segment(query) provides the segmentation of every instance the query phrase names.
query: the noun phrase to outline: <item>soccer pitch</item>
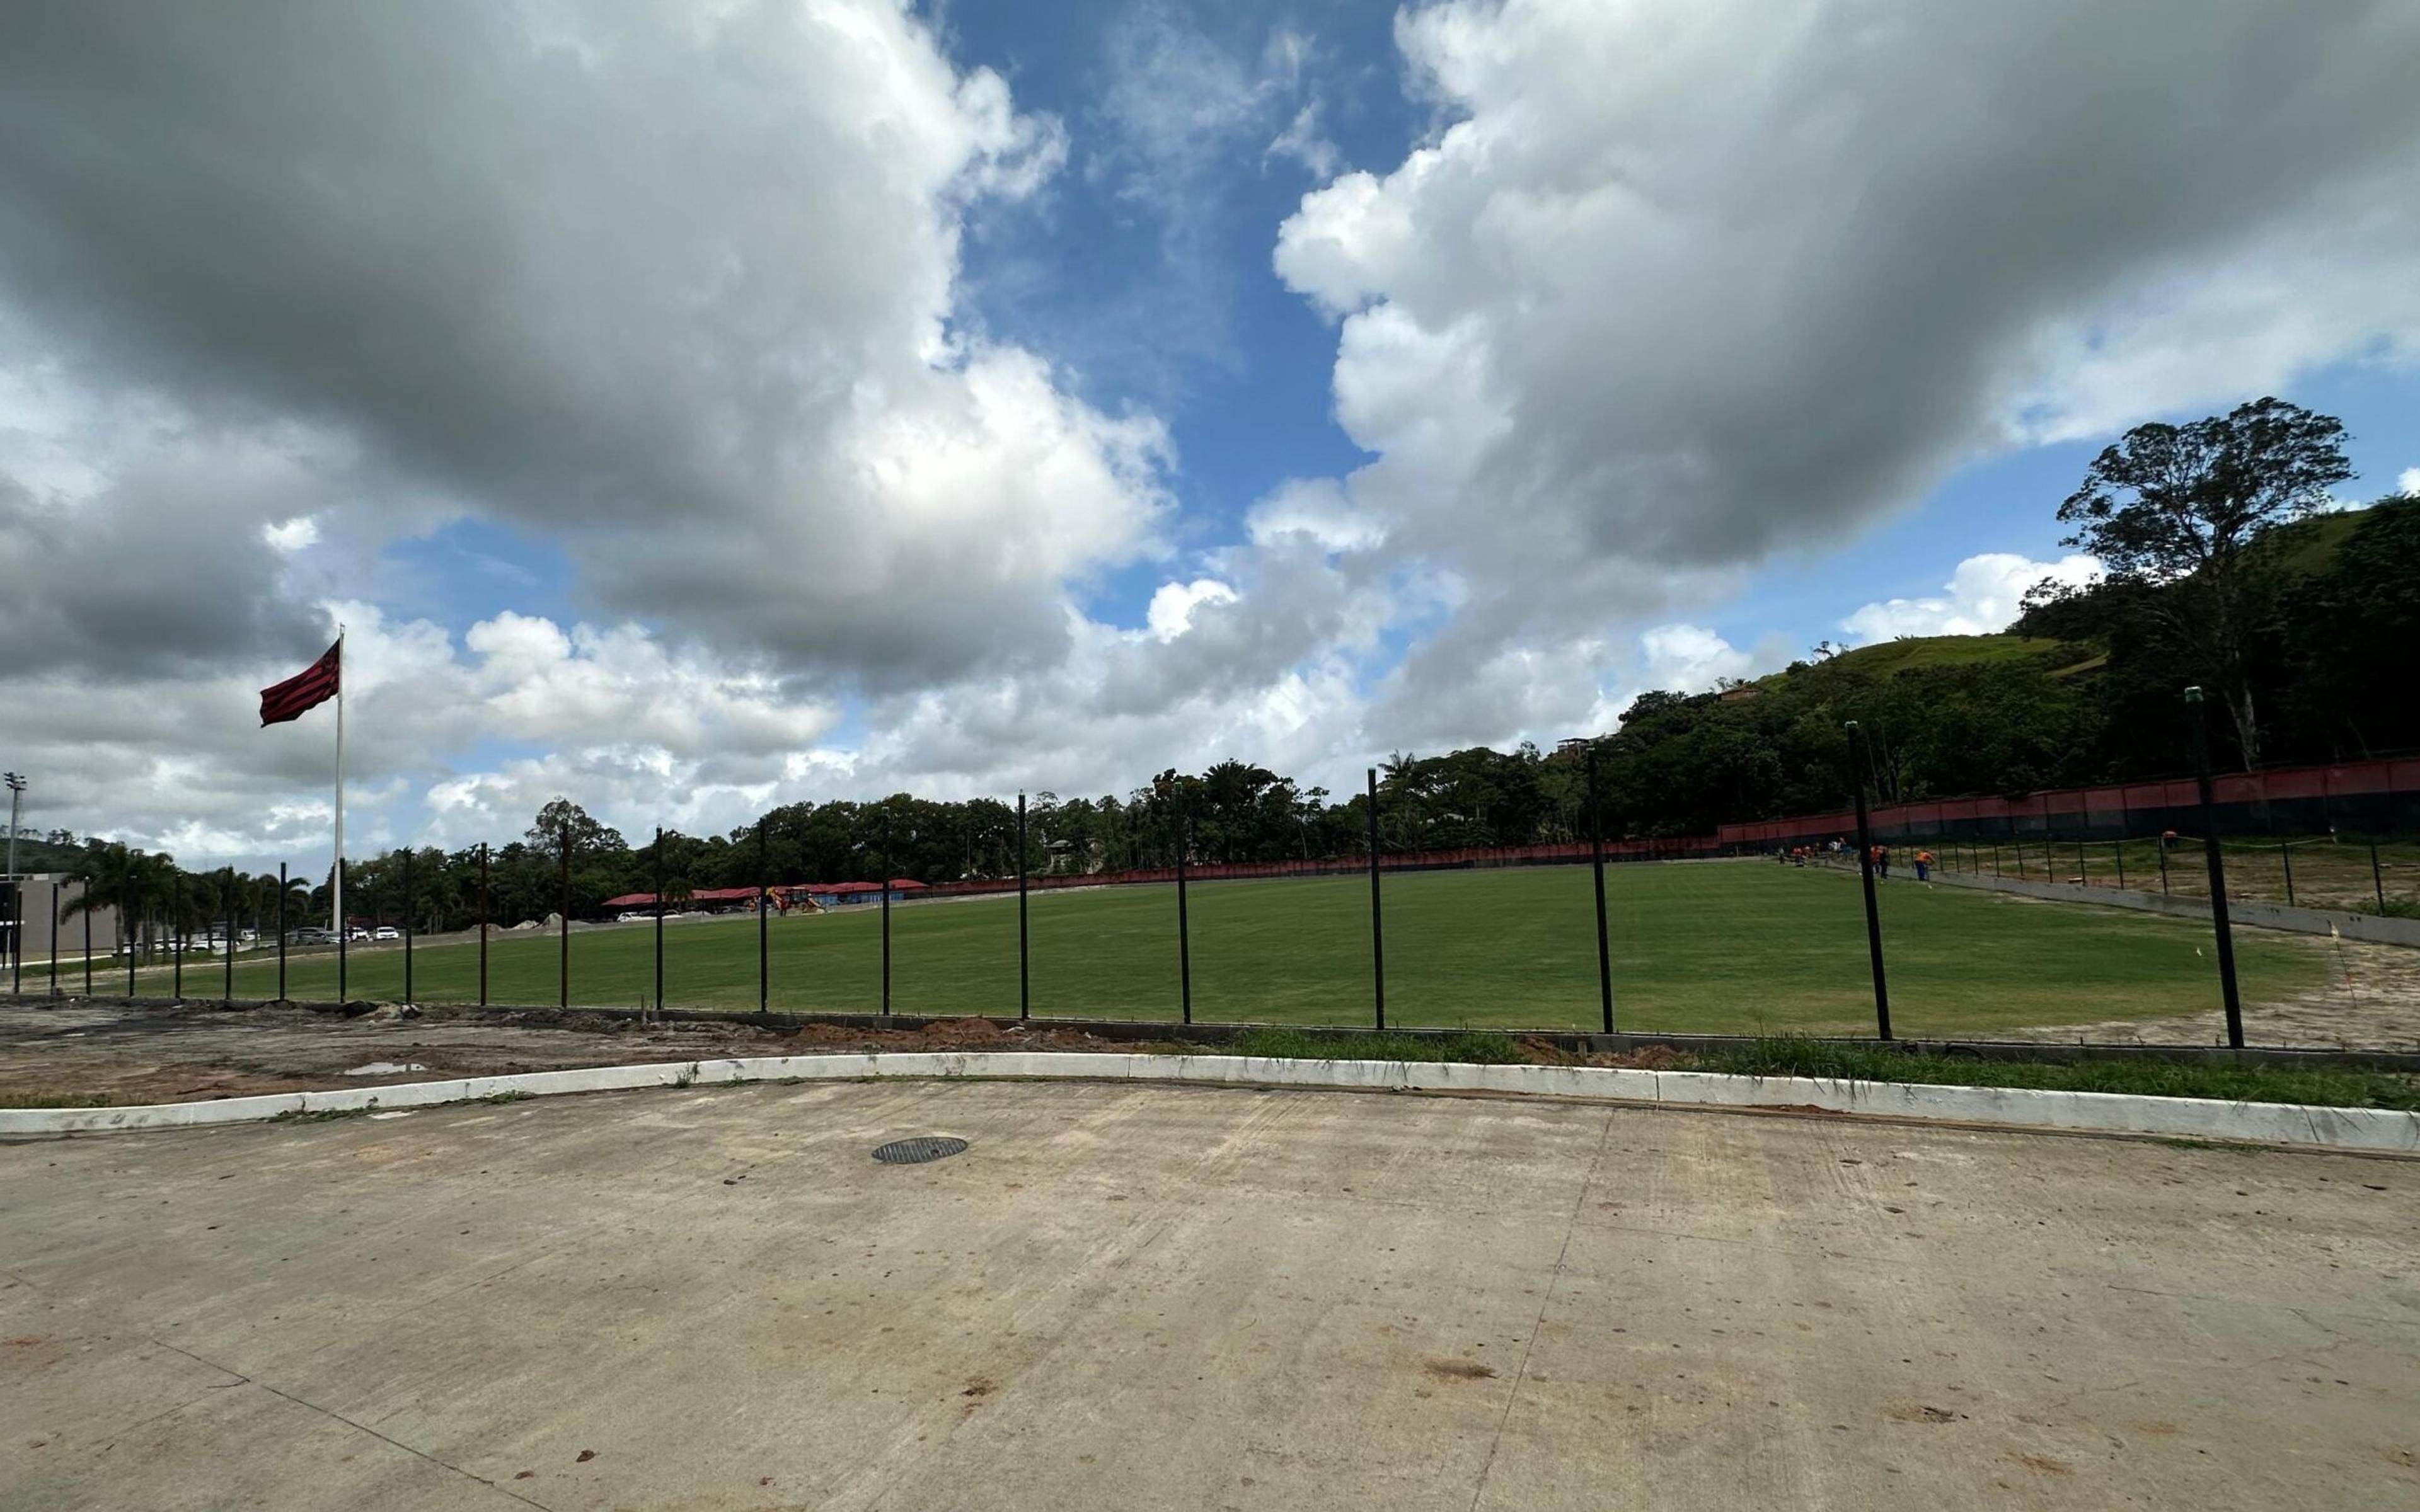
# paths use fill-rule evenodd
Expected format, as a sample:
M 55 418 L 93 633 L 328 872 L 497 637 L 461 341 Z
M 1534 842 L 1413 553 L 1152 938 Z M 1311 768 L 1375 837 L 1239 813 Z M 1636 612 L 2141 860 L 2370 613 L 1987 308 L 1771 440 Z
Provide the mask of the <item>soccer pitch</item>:
M 1872 1009 L 1861 903 L 1854 875 L 1750 862 L 1615 865 L 1606 873 L 1618 1027 L 1669 1032 L 1872 1032 Z M 2199 923 L 1895 880 L 1880 887 L 1895 1030 L 1904 1038 L 2184 1014 L 2215 1007 L 2220 999 L 2208 927 Z M 1592 1028 L 1598 1020 L 1593 912 L 1587 867 L 1389 874 L 1385 880 L 1388 1007 L 1389 1026 Z M 1328 878 L 1199 884 L 1188 890 L 1194 1017 L 1214 1023 L 1369 1024 L 1372 999 L 1368 881 Z M 1172 886 L 1038 892 L 1031 897 L 1032 1010 L 1038 1016 L 1174 1020 L 1180 1011 L 1175 892 Z M 1014 1016 L 1017 1009 L 1016 904 L 1012 895 L 905 904 L 892 909 L 892 1010 L 900 1014 Z M 873 1012 L 880 1007 L 878 910 L 770 920 L 770 1005 L 778 1011 Z M 758 926 L 750 918 L 674 921 L 665 927 L 665 999 L 672 1008 L 755 1008 Z M 653 997 L 653 927 L 644 923 L 572 932 L 569 995 L 574 1005 L 632 1007 Z M 2246 1009 L 2319 989 L 2326 980 L 2324 943 L 2247 929 L 2236 936 Z M 557 1001 L 558 940 L 553 932 L 495 932 L 489 939 L 489 1001 L 547 1006 Z M 476 945 L 445 942 L 414 949 L 414 996 L 428 1003 L 476 999 Z M 388 1001 L 402 996 L 402 951 L 392 945 L 351 953 L 349 995 Z M 337 987 L 332 953 L 291 960 L 289 996 L 332 999 Z M 274 995 L 274 958 L 239 962 L 236 996 Z M 199 960 L 186 968 L 188 997 L 218 996 L 222 964 Z M 165 973 L 151 971 L 144 990 L 160 991 Z

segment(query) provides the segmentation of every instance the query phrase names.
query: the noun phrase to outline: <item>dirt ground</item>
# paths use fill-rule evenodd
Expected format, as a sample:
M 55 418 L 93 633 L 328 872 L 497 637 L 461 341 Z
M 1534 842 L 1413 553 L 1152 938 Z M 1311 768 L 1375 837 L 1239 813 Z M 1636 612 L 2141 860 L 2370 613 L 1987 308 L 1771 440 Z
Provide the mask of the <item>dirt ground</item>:
M 1004 1049 L 1131 1051 L 1147 1047 L 1062 1029 L 1014 1030 L 981 1020 L 950 1021 L 914 1030 L 865 1031 L 820 1025 L 783 1032 L 739 1025 L 673 1023 L 647 1025 L 601 1015 L 426 1010 L 410 1018 L 390 1008 L 351 1019 L 299 1009 L 128 1008 L 102 1003 L 57 1006 L 0 1005 L 0 1100 L 66 1094 L 103 1096 L 113 1104 L 213 1099 L 263 1093 L 692 1058 L 863 1050 Z M 359 1075 L 369 1065 L 412 1068 Z
M 649 1025 L 597 1014 L 431 1009 L 409 1017 L 390 1007 L 352 1019 L 301 1009 L 130 1008 L 112 1004 L 73 1002 L 59 1006 L 0 1005 L 0 1103 L 92 1096 L 124 1105 L 619 1064 L 800 1053 L 1026 1049 L 1067 1052 L 1160 1053 L 1208 1052 L 1215 1046 L 1180 1040 L 1110 1040 L 1072 1028 L 1008 1026 L 984 1019 L 956 1019 L 893 1032 L 814 1024 L 792 1030 L 676 1022 Z M 1621 1054 L 1573 1054 L 1537 1038 L 1515 1041 L 1537 1063 L 1661 1068 L 1676 1057 L 1663 1046 Z
M 2330 965 L 2328 984 L 2287 1002 L 2245 1010 L 2246 1041 L 2257 1045 L 2295 1048 L 2420 1050 L 2420 950 L 2396 946 L 2305 937 L 2310 949 L 2325 954 Z M 2225 1014 L 2212 985 L 2213 1007 L 2202 1013 L 2158 1019 L 2107 1022 L 2007 1031 L 2008 1039 L 2041 1042 L 2225 1044 Z

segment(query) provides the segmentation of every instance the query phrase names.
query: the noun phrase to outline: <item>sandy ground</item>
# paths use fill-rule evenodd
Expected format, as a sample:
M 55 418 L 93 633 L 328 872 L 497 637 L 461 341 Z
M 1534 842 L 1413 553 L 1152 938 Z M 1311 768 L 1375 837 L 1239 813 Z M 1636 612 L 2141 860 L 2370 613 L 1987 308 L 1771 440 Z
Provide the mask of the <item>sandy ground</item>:
M 2299 941 L 2326 959 L 2330 979 L 2326 985 L 2291 1000 L 2246 1008 L 2246 1041 L 2259 1046 L 2420 1050 L 2420 950 L 2400 947 L 2304 936 Z M 2005 1031 L 2008 1039 L 2055 1042 L 2225 1044 L 2225 1015 L 2214 979 L 2211 1010 L 2192 1015 Z
M 1070 1509 L 1946 1508 L 2380 1508 L 2420 1504 L 2420 1215 L 2413 1163 L 1812 1119 L 1476 1099 L 1234 1089 L 962 1083 L 663 1090 L 381 1117 L 0 1146 L 0 1508 L 576 1509 L 1066 1512 Z M 874 1146 L 922 1133 L 957 1134 L 971 1148 L 931 1165 L 877 1165 Z
M 579 1013 L 432 1010 L 406 1018 L 390 1009 L 350 1019 L 297 1009 L 133 1009 L 103 1003 L 54 1006 L 0 1005 L 0 1098 L 68 1092 L 102 1095 L 119 1105 L 474 1075 L 726 1057 L 854 1050 L 1011 1049 L 1132 1051 L 1143 1047 L 1063 1029 L 1016 1031 L 981 1020 L 952 1021 L 917 1030 L 882 1032 L 812 1026 L 789 1032 L 712 1024 L 647 1024 Z M 348 1074 L 374 1065 L 420 1067 L 374 1074 Z

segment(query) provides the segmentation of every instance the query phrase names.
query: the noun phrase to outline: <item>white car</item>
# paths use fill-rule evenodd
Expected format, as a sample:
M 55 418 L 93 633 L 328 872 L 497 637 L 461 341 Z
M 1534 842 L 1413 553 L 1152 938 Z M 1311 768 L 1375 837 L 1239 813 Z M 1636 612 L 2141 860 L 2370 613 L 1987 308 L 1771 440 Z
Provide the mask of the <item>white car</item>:
M 401 933 L 396 927 L 381 925 L 375 928 L 374 938 L 379 941 L 400 940 Z

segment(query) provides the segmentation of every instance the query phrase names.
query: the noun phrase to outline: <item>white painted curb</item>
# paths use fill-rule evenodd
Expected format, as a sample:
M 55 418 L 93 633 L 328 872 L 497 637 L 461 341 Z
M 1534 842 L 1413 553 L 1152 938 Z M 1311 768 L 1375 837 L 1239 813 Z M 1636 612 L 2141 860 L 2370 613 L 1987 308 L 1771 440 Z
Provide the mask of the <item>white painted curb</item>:
M 1478 1092 L 1615 1100 L 1682 1106 L 1775 1107 L 2040 1129 L 2124 1133 L 2420 1154 L 2420 1113 L 2099 1093 L 1574 1067 L 1122 1054 L 945 1052 L 745 1057 L 560 1071 L 118 1108 L 0 1110 L 0 1136 L 142 1131 L 265 1120 L 291 1113 L 409 1108 L 516 1094 L 527 1096 L 795 1079 L 939 1078 L 1050 1078 L 1440 1092 Z

